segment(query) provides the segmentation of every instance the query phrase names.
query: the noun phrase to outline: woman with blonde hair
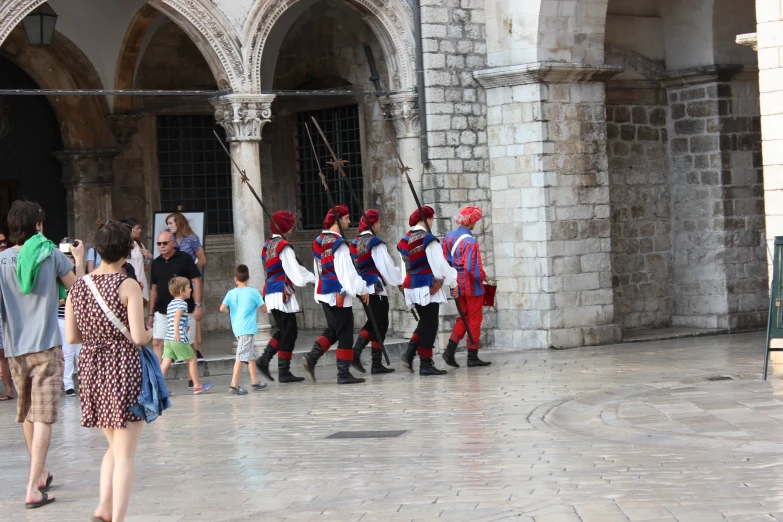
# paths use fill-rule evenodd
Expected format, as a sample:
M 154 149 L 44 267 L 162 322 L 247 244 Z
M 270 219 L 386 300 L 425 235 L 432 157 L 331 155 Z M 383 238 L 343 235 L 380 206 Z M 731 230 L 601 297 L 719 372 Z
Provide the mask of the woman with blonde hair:
M 199 239 L 192 230 L 188 221 L 182 213 L 173 213 L 166 217 L 166 223 L 168 230 L 175 236 L 175 247 L 181 251 L 190 255 L 200 271 L 203 269 L 207 262 L 203 247 Z

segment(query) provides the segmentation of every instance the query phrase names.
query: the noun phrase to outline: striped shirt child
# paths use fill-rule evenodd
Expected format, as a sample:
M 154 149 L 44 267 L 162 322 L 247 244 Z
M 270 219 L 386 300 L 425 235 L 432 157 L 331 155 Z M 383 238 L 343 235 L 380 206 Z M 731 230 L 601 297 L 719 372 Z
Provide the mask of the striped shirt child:
M 174 337 L 175 329 L 174 321 L 177 310 L 182 310 L 183 312 L 180 318 L 179 324 L 180 338 L 179 342 L 185 344 L 190 344 L 187 334 L 188 320 L 188 308 L 187 304 L 184 300 L 175 298 L 169 304 L 167 308 L 167 333 L 164 341 L 176 342 Z

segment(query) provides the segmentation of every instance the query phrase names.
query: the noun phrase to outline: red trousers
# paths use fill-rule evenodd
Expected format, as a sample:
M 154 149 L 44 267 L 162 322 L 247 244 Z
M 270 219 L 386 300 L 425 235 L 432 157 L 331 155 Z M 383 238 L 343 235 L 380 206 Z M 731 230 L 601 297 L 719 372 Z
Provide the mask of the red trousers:
M 468 349 L 479 349 L 481 330 L 481 326 L 483 319 L 483 296 L 458 296 L 458 300 L 467 320 L 470 330 L 475 342 L 472 344 L 469 337 L 467 343 Z M 466 334 L 466 329 L 461 317 L 457 317 L 450 339 L 458 344 Z

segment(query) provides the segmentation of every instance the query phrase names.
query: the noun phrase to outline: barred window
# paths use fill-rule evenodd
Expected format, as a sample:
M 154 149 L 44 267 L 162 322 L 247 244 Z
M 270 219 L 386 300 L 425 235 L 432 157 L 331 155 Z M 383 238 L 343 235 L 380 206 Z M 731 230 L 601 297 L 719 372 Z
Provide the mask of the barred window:
M 358 104 L 342 107 L 298 113 L 296 137 L 299 179 L 299 191 L 302 225 L 305 230 L 322 229 L 324 217 L 330 208 L 329 201 L 318 174 L 318 168 L 304 124 L 308 125 L 322 169 L 336 204 L 347 204 L 351 209 L 351 221 L 357 226 L 362 211 L 351 201 L 350 186 L 359 199 L 363 200 L 363 179 Z M 337 157 L 348 162 L 344 167 L 348 180 L 343 179 L 328 163 L 332 157 L 317 130 L 312 123 L 311 116 L 315 117 L 331 145 Z
M 216 124 L 213 115 L 159 115 L 157 119 L 157 131 L 160 195 L 162 212 L 176 212 L 181 205 L 183 211 L 205 211 L 206 234 L 233 234 L 231 175 L 230 160 L 213 133 L 215 131 L 225 140 L 224 130 Z

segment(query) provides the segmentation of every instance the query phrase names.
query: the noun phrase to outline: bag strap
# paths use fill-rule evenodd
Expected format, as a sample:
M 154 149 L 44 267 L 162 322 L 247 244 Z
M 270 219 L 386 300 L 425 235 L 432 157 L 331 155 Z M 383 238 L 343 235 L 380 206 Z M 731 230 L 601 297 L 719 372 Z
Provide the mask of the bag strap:
M 463 234 L 457 239 L 452 247 L 452 248 L 450 253 L 452 258 L 453 258 L 457 248 L 461 241 L 467 238 L 473 236 L 470 234 Z
M 86 274 L 83 278 L 89 289 L 103 311 L 107 319 L 135 346 L 136 344 L 133 340 L 126 326 L 119 319 L 114 312 L 110 309 L 98 290 L 90 274 Z

